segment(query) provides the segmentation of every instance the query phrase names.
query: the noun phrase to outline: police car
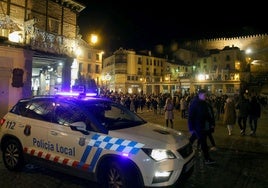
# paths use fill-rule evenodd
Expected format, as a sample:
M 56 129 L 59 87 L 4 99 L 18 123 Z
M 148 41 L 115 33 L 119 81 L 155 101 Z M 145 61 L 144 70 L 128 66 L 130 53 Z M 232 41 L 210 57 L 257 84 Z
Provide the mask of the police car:
M 106 98 L 81 96 L 63 96 L 62 94 L 53 96 L 42 96 L 24 99 L 19 100 L 15 106 L 0 120 L 0 139 L 3 161 L 6 168 L 12 171 L 19 171 L 25 164 L 35 162 L 57 170 L 93 181 L 98 182 L 101 187 L 163 187 L 173 185 L 179 182 L 182 178 L 187 177 L 192 173 L 194 167 L 195 155 L 187 136 L 180 132 L 166 127 L 148 122 L 118 103 Z

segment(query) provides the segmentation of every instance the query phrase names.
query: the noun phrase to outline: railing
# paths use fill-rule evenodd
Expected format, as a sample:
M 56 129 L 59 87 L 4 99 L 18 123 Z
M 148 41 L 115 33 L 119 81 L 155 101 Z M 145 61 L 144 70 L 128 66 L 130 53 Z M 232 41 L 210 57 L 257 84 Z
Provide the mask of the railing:
M 76 56 L 75 50 L 78 49 L 79 46 L 83 46 L 87 45 L 86 42 L 85 42 L 81 39 L 70 38 L 50 33 L 36 29 L 35 29 L 34 33 L 30 35 L 30 41 L 26 41 L 26 45 L 30 45 L 32 49 L 48 52 L 53 53 L 68 55 L 72 57 Z
M 15 31 L 16 31 L 21 39 L 19 40 L 18 45 L 23 45 L 28 46 L 32 49 L 51 53 L 67 55 L 72 57 L 76 57 L 75 50 L 80 46 L 89 46 L 86 42 L 82 40 L 80 36 L 77 38 L 70 38 L 63 36 L 51 33 L 46 32 L 39 29 L 34 26 L 35 21 L 34 19 L 27 21 L 22 24 L 18 24 L 12 21 L 9 17 L 10 16 L 5 16 L 0 19 L 0 36 L 8 38 L 9 34 L 10 34 Z M 22 28 L 18 27 L 18 25 L 23 25 L 24 27 Z

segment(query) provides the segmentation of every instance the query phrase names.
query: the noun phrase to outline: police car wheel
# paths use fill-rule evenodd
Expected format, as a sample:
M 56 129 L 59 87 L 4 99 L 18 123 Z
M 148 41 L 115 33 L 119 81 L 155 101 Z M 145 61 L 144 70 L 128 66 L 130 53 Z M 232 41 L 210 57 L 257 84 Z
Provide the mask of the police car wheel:
M 4 164 L 8 170 L 12 171 L 16 171 L 21 170 L 24 164 L 23 153 L 22 147 L 21 146 L 18 141 L 17 141 L 13 139 L 12 140 L 8 140 L 8 141 L 4 143 L 3 148 L 2 156 Z
M 116 187 L 119 188 L 129 188 L 134 186 L 136 188 L 137 186 L 136 187 L 137 179 L 136 181 L 134 180 L 136 176 L 134 174 L 132 177 L 131 172 L 131 167 L 130 169 L 126 169 L 121 165 L 116 162 L 111 162 L 108 166 L 104 172 L 103 177 L 104 178 L 101 184 L 102 184 L 103 187 L 108 188 Z

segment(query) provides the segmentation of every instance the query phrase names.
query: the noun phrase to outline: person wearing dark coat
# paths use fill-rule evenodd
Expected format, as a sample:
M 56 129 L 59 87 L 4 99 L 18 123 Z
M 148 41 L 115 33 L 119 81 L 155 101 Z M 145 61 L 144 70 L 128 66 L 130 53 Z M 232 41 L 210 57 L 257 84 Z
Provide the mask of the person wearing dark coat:
M 239 100 L 236 106 L 236 109 L 238 109 L 238 120 L 237 118 L 238 124 L 239 126 L 241 131 L 240 132 L 242 136 L 245 135 L 246 129 L 247 121 L 249 114 L 250 107 L 249 100 L 245 95 L 241 95 Z
M 260 119 L 261 113 L 261 106 L 259 102 L 258 101 L 256 96 L 253 96 L 250 102 L 249 119 L 249 123 L 251 130 L 250 135 L 254 136 L 256 133 L 258 121 L 259 117 Z
M 207 140 L 208 134 L 210 134 L 211 129 L 210 125 L 215 125 L 215 120 L 211 114 L 210 112 L 210 108 L 208 103 L 206 100 L 206 90 L 202 89 L 200 89 L 197 96 L 193 98 L 191 102 L 190 102 L 188 118 L 188 127 L 191 134 L 190 139 L 189 139 L 191 144 L 193 144 L 196 139 L 198 139 L 198 143 L 200 143 L 203 154 L 205 160 L 205 164 L 214 164 L 215 162 L 216 161 L 212 160 L 209 154 L 209 148 L 208 150 Z

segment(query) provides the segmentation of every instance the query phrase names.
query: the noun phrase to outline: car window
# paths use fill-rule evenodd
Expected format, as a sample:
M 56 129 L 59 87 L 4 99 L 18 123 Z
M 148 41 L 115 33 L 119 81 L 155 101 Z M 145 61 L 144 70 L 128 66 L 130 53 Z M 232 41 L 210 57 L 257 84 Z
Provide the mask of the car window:
M 85 116 L 84 114 L 79 107 L 73 104 L 63 102 L 59 102 L 56 104 L 55 115 L 55 119 L 56 123 L 63 125 L 68 126 L 73 123 L 78 122 L 80 121 L 85 122 Z
M 98 122 L 108 130 L 114 130 L 118 129 L 127 128 L 134 126 L 140 125 L 146 122 L 123 106 L 112 102 L 99 102 L 95 104 L 92 104 L 87 108 L 92 115 L 96 118 Z
M 10 112 L 20 115 L 24 116 L 24 115 L 27 110 L 26 107 L 28 103 L 29 105 L 29 100 L 21 100 L 15 105 L 14 106 L 10 111 Z
M 84 122 L 86 125 L 86 130 L 98 132 L 98 129 L 96 125 L 91 122 L 90 118 L 86 115 L 82 108 L 78 105 L 72 104 L 74 103 L 57 102 L 55 110 L 54 122 L 60 124 L 60 125 L 69 126 L 74 123 L 79 122 Z
M 53 109 L 54 109 L 53 103 L 51 101 L 41 100 L 34 100 L 31 102 L 27 103 L 27 105 L 25 105 L 25 110 L 21 114 L 26 117 L 40 120 L 47 121 L 51 122 Z M 21 105 L 20 107 L 22 107 Z M 21 108 L 20 110 L 22 110 Z

